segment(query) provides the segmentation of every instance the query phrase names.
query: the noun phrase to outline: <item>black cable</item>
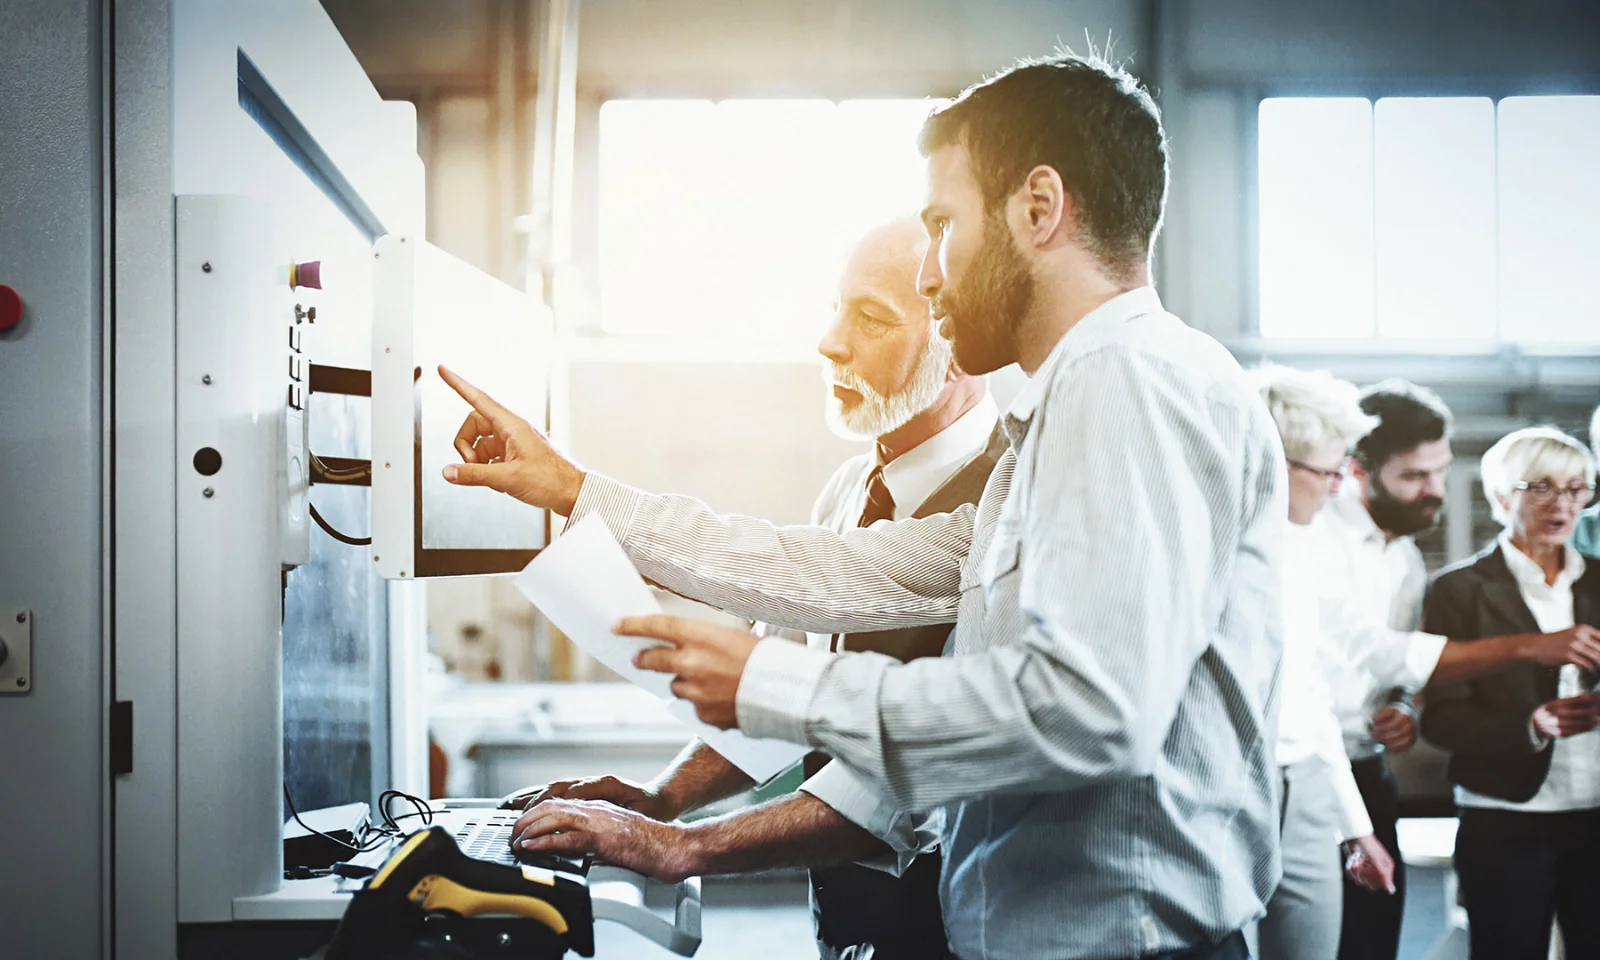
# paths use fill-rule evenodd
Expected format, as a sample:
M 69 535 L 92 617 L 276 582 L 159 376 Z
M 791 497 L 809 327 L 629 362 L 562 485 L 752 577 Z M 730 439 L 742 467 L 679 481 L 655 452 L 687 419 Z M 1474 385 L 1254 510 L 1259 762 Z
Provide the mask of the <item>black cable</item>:
M 376 841 L 368 845 L 357 846 L 311 827 L 300 816 L 293 802 L 287 783 L 283 783 L 283 792 L 293 820 L 310 833 L 314 834 L 358 854 L 368 852 L 376 849 L 389 839 L 388 834 L 383 831 L 379 831 Z
M 379 814 L 388 830 L 400 831 L 399 820 L 415 817 L 422 817 L 424 825 L 431 825 L 434 811 L 426 801 L 403 791 L 391 789 L 382 792 L 378 798 Z M 390 805 L 396 799 L 406 801 L 416 808 L 414 812 L 395 817 L 390 810 Z
M 397 821 L 414 817 L 422 817 L 425 824 L 431 824 L 434 811 L 426 801 L 400 790 L 386 790 L 379 796 L 379 813 L 384 825 L 373 832 L 369 840 L 359 846 L 347 842 L 311 827 L 300 816 L 293 802 L 288 786 L 284 782 L 283 793 L 293 820 L 306 830 L 357 854 L 365 853 L 378 849 L 393 838 L 404 832 Z M 397 799 L 409 802 L 416 808 L 415 812 L 395 817 L 390 812 L 390 804 Z M 313 874 L 307 874 L 290 879 L 305 879 Z
M 335 539 L 348 545 L 357 546 L 371 545 L 372 537 L 358 538 L 349 536 L 333 528 L 320 514 L 314 505 L 308 503 L 309 514 L 322 530 Z

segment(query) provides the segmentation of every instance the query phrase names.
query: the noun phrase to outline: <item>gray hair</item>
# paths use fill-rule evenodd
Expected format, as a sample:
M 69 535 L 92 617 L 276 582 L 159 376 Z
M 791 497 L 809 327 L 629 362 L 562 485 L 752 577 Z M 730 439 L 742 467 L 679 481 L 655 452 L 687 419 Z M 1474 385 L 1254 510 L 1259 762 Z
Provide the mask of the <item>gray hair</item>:
M 1594 483 L 1596 471 L 1595 457 L 1590 450 L 1575 438 L 1554 427 L 1536 426 L 1513 431 L 1500 439 L 1484 454 L 1480 463 L 1483 492 L 1495 519 L 1509 530 L 1515 518 L 1501 502 L 1501 498 L 1510 499 L 1518 483 L 1577 476 Z
M 1376 426 L 1379 419 L 1368 415 L 1361 410 L 1359 390 L 1354 384 L 1337 378 L 1327 371 L 1305 371 L 1269 363 L 1265 363 L 1247 373 L 1247 377 L 1260 394 L 1278 428 L 1286 455 L 1289 459 L 1306 459 L 1317 447 L 1336 440 L 1347 449 Z

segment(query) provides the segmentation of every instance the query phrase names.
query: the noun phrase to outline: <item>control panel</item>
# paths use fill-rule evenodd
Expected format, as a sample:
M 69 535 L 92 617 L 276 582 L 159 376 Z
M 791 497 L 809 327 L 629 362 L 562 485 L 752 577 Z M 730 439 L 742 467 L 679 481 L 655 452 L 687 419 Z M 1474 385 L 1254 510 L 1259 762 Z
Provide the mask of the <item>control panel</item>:
M 292 315 L 284 317 L 287 328 L 287 346 L 284 431 L 285 486 L 282 513 L 282 562 L 285 569 L 310 562 L 309 495 L 311 468 L 308 440 L 307 414 L 310 363 L 309 344 L 317 317 L 316 292 L 321 290 L 321 261 L 288 264 L 285 282 L 293 298 Z

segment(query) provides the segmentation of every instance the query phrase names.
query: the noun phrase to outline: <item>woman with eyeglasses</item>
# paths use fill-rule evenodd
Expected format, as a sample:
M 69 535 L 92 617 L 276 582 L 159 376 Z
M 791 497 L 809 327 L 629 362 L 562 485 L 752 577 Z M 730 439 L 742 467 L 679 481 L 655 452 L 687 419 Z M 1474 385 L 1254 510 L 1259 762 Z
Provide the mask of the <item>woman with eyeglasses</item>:
M 1421 720 L 1422 736 L 1452 753 L 1448 769 L 1461 813 L 1454 859 L 1468 916 L 1472 956 L 1478 960 L 1545 960 L 1554 916 L 1559 923 L 1569 957 L 1600 958 L 1600 732 L 1600 699 L 1593 672 L 1571 664 L 1558 667 L 1524 664 L 1472 681 L 1427 689 Z M 1498 441 L 1482 458 L 1483 493 L 1504 530 L 1484 552 L 1441 573 L 1430 588 L 1424 607 L 1424 630 L 1463 639 L 1509 633 L 1554 632 L 1582 624 L 1600 626 L 1600 560 L 1583 557 L 1570 543 L 1580 512 L 1594 498 L 1596 467 L 1592 453 L 1576 439 L 1551 427 L 1517 430 Z
M 1343 900 L 1343 873 L 1368 890 L 1395 893 L 1394 862 L 1378 838 L 1350 766 L 1323 665 L 1322 590 L 1328 548 L 1319 515 L 1344 478 L 1351 446 L 1377 423 L 1362 411 L 1356 386 L 1327 374 L 1266 364 L 1250 374 L 1278 428 L 1287 459 L 1288 523 L 1280 565 L 1284 649 L 1279 677 L 1277 741 L 1273 747 L 1281 778 L 1280 841 L 1283 878 L 1266 906 L 1266 915 L 1249 934 L 1253 955 L 1264 960 L 1334 960 L 1339 950 Z

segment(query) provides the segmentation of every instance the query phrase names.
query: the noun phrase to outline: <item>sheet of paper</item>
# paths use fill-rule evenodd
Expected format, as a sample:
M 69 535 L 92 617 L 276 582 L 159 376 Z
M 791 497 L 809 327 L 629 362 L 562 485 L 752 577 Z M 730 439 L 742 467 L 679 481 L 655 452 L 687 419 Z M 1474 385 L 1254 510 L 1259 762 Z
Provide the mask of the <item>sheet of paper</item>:
M 638 638 L 616 636 L 611 628 L 619 618 L 661 612 L 658 603 L 600 517 L 591 515 L 574 525 L 535 558 L 514 580 L 515 587 L 570 639 L 607 666 L 669 704 L 669 711 L 695 734 L 760 784 L 798 763 L 810 748 L 780 740 L 748 738 L 736 730 L 721 730 L 697 720 L 692 704 L 672 697 L 669 675 L 640 670 L 631 663 L 635 653 L 654 642 Z

